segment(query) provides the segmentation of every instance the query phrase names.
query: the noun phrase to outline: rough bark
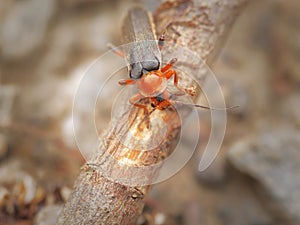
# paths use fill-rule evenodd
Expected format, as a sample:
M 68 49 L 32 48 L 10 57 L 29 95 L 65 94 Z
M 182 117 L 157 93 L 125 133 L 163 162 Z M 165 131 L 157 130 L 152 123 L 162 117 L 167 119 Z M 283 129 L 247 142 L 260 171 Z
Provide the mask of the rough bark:
M 148 167 L 152 165 L 157 165 L 172 152 L 172 148 L 180 131 L 180 121 L 174 110 L 157 110 L 149 115 L 149 119 L 145 120 L 144 110 L 132 108 L 116 119 L 102 136 L 99 150 L 83 168 L 76 182 L 70 198 L 64 207 L 59 217 L 57 225 L 72 224 L 76 225 L 83 224 L 134 224 L 141 213 L 144 205 L 144 197 L 150 189 L 149 185 L 157 176 L 160 166 L 141 171 L 131 170 L 135 167 Z M 157 28 L 158 35 L 167 27 L 167 38 L 173 42 L 188 47 L 199 55 L 205 61 L 210 62 L 217 55 L 224 38 L 241 7 L 247 0 L 184 0 L 172 1 L 163 1 L 163 3 L 154 14 Z M 152 146 L 155 139 L 155 134 L 159 134 L 161 127 L 156 123 L 151 122 L 162 118 L 167 126 L 165 138 L 162 143 L 150 151 L 141 152 L 124 146 L 124 141 L 129 139 L 129 132 L 136 131 L 137 138 L 143 139 L 143 128 L 148 126 L 154 136 L 141 145 Z M 131 182 L 142 185 L 131 186 Z M 171 53 L 172 49 L 166 49 L 166 51 Z M 114 180 L 119 179 L 120 183 Z

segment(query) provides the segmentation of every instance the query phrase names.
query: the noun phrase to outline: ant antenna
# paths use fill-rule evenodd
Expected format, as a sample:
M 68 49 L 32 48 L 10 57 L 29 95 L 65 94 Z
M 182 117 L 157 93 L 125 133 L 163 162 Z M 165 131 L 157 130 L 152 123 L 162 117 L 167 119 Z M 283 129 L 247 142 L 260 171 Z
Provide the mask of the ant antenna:
M 204 109 L 213 110 L 220 110 L 218 111 L 225 110 L 230 110 L 240 107 L 239 105 L 235 106 L 228 107 L 222 108 L 217 108 L 206 106 L 201 105 L 197 104 L 187 103 L 179 101 L 174 101 L 174 100 L 171 102 L 184 105 L 191 106 Z

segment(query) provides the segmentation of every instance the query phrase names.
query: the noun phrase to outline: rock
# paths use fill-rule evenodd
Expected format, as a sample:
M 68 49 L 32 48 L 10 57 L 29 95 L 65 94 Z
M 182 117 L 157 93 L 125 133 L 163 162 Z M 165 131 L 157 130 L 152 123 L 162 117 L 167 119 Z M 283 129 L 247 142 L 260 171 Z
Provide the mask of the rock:
M 218 205 L 217 210 L 217 214 L 219 221 L 222 221 L 218 224 L 227 225 L 237 224 L 240 225 L 267 225 L 274 224 L 273 222 L 272 224 L 272 219 L 258 206 L 256 200 L 252 198 L 249 198 L 245 196 L 244 196 L 240 198 L 240 202 L 238 204 L 233 200 L 234 201 L 223 202 Z
M 201 172 L 197 170 L 196 175 L 197 180 L 202 184 L 208 185 L 211 186 L 218 186 L 222 185 L 226 182 L 227 176 L 225 168 L 224 160 L 221 160 L 218 156 L 213 162 L 206 170 L 202 171 Z
M 35 217 L 33 225 L 55 225 L 59 214 L 62 208 L 62 205 L 50 205 L 42 208 Z
M 183 216 L 183 220 L 185 225 L 193 225 L 206 224 L 205 220 L 203 219 L 205 218 L 203 214 L 204 212 L 202 205 L 201 206 L 200 202 L 194 200 L 192 201 L 187 203 L 187 204 L 184 210 Z
M 0 32 L 0 47 L 2 50 L 2 54 L 4 58 L 9 59 L 18 59 L 23 58 L 27 56 L 34 50 L 42 44 L 46 37 L 45 36 L 50 20 L 54 13 L 55 9 L 55 0 L 27 0 L 25 1 L 17 1 L 8 13 L 4 19 Z
M 249 111 L 250 105 L 250 97 L 246 89 L 240 81 L 236 80 L 236 78 L 230 78 L 224 79 L 220 79 L 223 90 L 224 98 L 225 96 L 225 101 L 228 107 L 237 106 L 239 107 L 227 111 L 230 113 L 234 115 L 242 117 L 242 116 L 246 116 Z
M 259 193 L 266 202 L 270 209 L 274 211 L 274 215 L 278 216 L 278 218 L 274 218 L 284 220 L 284 224 L 300 224 L 300 181 L 299 177 L 300 171 L 300 133 L 290 128 L 280 127 L 276 129 L 265 131 L 251 138 L 245 139 L 238 142 L 231 148 L 228 154 L 228 158 L 233 167 L 241 172 L 250 176 L 255 180 Z
M 59 77 L 50 76 L 48 77 L 40 77 L 40 79 L 37 79 L 29 85 L 23 85 L 21 90 L 22 94 L 18 96 L 17 101 L 18 99 L 17 111 L 16 113 L 18 117 L 24 119 L 24 120 L 44 122 L 57 120 L 62 117 L 65 112 L 71 111 L 74 88 L 76 91 L 76 84 L 70 80 L 63 79 Z

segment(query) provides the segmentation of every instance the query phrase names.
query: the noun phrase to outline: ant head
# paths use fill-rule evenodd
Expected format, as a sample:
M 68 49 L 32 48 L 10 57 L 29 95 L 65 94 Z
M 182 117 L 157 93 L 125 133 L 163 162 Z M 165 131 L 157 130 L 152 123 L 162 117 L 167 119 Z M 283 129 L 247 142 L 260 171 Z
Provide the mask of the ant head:
M 160 71 L 156 71 L 154 72 L 150 72 L 142 76 L 137 82 L 137 86 L 141 94 L 146 97 L 155 97 L 162 93 L 166 90 L 167 86 L 167 79 L 161 76 Z

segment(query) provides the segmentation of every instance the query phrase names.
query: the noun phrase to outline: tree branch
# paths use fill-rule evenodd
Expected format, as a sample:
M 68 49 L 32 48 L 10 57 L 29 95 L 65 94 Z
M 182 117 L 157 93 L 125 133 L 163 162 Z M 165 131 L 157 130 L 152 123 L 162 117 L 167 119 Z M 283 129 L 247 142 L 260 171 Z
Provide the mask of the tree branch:
M 72 224 L 76 225 L 83 224 L 134 224 L 141 213 L 144 205 L 144 196 L 148 193 L 150 186 L 145 184 L 151 184 L 156 178 L 160 168 L 162 160 L 170 154 L 180 132 L 181 122 L 175 110 L 156 110 L 150 115 L 145 115 L 143 110 L 133 107 L 116 119 L 102 136 L 99 150 L 83 168 L 76 182 L 70 198 L 64 207 L 59 217 L 57 225 Z M 163 3 L 156 11 L 155 18 L 158 34 L 163 32 L 167 28 L 168 39 L 174 42 L 187 47 L 198 54 L 205 61 L 210 62 L 217 55 L 224 38 L 241 7 L 247 0 L 180 0 L 176 1 L 170 0 Z M 160 136 L 162 126 L 166 126 L 165 138 L 158 146 L 156 142 L 156 136 Z M 136 146 L 149 149 L 149 146 L 156 146 L 150 151 L 139 151 Z M 147 129 L 154 136 L 145 140 Z M 172 53 L 172 48 L 165 51 Z M 134 141 L 134 148 L 129 147 Z M 162 121 L 161 125 L 154 121 Z M 141 185 L 131 186 L 132 183 Z M 136 140 L 143 140 L 137 144 Z

